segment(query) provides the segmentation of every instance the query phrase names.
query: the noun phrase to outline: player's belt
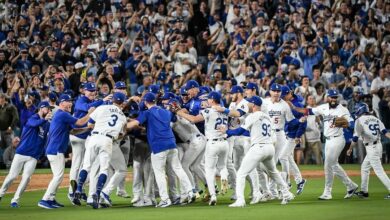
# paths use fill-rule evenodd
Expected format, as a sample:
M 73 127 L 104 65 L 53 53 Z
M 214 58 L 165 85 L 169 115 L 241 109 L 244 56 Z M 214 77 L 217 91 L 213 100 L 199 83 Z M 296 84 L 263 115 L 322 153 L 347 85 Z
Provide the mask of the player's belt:
M 371 145 L 375 145 L 379 142 L 377 141 L 372 142 L 364 143 L 365 146 Z
M 92 134 L 96 134 L 105 136 L 111 138 L 109 139 L 114 139 L 113 136 L 112 136 L 108 134 L 101 133 L 97 132 L 92 132 Z
M 213 139 L 207 139 L 207 141 L 225 141 L 228 139 L 224 138 L 217 138 Z
M 326 140 L 330 140 L 334 138 L 340 137 L 342 135 L 337 135 L 339 136 L 332 136 L 326 137 L 325 136 Z
M 273 143 L 255 143 L 250 146 L 252 147 L 256 146 L 263 147 L 263 145 L 268 145 Z
M 201 134 L 198 134 L 195 136 L 196 138 L 201 136 Z M 190 143 L 191 138 L 190 140 L 188 140 L 184 143 Z

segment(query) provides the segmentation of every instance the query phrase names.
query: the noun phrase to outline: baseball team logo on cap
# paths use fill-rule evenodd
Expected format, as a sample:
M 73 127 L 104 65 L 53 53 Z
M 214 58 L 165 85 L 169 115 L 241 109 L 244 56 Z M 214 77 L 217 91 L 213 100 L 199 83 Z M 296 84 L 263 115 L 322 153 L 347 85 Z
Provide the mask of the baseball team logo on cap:
M 84 87 L 85 90 L 93 92 L 96 91 L 96 85 L 93 83 L 89 82 L 85 84 Z
M 126 84 L 124 82 L 120 81 L 119 81 L 115 83 L 115 89 L 122 89 L 126 88 Z
M 127 99 L 126 98 L 125 94 L 124 94 L 120 92 L 115 92 L 113 95 L 113 100 L 119 102 L 123 102 Z
M 258 96 L 252 96 L 251 98 L 247 98 L 246 100 L 251 103 L 256 104 L 254 105 L 260 106 L 262 105 L 262 101 L 260 97 Z
M 221 98 L 221 97 L 220 93 L 213 91 L 209 93 L 208 98 L 209 99 L 211 99 L 219 101 Z
M 149 92 L 145 94 L 143 98 L 144 101 L 149 102 L 155 102 L 156 98 L 156 96 L 151 92 Z
M 62 102 L 68 101 L 72 101 L 72 99 L 70 95 L 66 94 L 62 94 L 59 99 L 60 104 Z
M 199 88 L 199 85 L 197 81 L 193 80 L 189 80 L 186 84 L 185 89 L 186 87 L 186 91 L 187 90 L 194 88 Z
M 281 91 L 281 86 L 278 84 L 274 83 L 273 85 L 272 83 L 270 90 L 273 91 Z
M 331 89 L 327 91 L 329 92 L 327 93 L 328 97 L 338 97 L 339 94 L 337 90 Z
M 244 92 L 242 87 L 240 86 L 233 86 L 231 89 L 230 93 L 232 94 L 239 93 L 243 93 Z

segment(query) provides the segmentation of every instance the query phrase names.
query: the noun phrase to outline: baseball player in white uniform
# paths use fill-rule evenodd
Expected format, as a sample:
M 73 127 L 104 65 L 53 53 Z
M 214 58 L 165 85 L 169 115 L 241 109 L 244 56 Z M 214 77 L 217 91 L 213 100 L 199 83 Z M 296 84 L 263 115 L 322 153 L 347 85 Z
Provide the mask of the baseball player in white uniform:
M 113 141 L 118 139 L 119 136 L 125 134 L 125 127 L 127 120 L 121 109 L 121 105 L 125 100 L 125 94 L 116 92 L 113 96 L 113 105 L 107 105 L 99 106 L 94 113 L 91 114 L 88 126 L 93 128 L 90 139 L 87 144 L 86 151 L 83 163 L 83 167 L 79 175 L 79 180 L 76 192 L 74 198 L 74 204 L 79 205 L 81 201 L 79 201 L 84 183 L 90 170 L 92 165 L 97 157 L 99 160 L 100 168 L 98 181 L 96 187 L 96 192 L 92 195 L 93 201 L 93 208 L 95 209 L 99 208 L 100 197 L 104 184 L 106 183 L 108 171 L 112 154 Z
M 280 158 L 280 154 L 284 148 L 287 144 L 286 133 L 285 135 L 284 128 L 286 123 L 294 119 L 292 112 L 289 106 L 285 101 L 281 99 L 281 86 L 275 83 L 271 85 L 270 90 L 271 97 L 264 100 L 262 111 L 270 116 L 272 124 L 272 127 L 275 133 L 275 138 L 274 142 L 275 150 L 275 156 L 274 158 L 276 164 Z M 288 160 L 286 161 L 280 161 L 282 166 L 282 176 L 287 179 Z M 270 185 L 271 191 L 274 197 L 278 197 L 278 191 L 275 184 L 272 180 Z
M 224 113 L 220 113 L 212 108 L 206 108 L 208 109 L 201 110 L 200 114 L 195 116 L 186 113 L 182 111 L 177 112 L 178 115 L 188 120 L 193 123 L 205 121 L 205 131 L 207 142 L 205 152 L 205 169 L 206 179 L 210 195 L 209 205 L 216 205 L 217 201 L 215 186 L 215 178 L 217 169 L 221 170 L 225 167 L 227 158 L 228 150 L 228 143 L 226 139 L 226 135 L 219 131 L 220 127 L 228 127 L 228 117 Z M 211 107 L 213 106 L 220 105 L 221 95 L 217 92 L 209 92 L 208 99 L 208 103 Z
M 357 118 L 355 122 L 353 141 L 347 154 L 350 155 L 359 138 L 361 138 L 366 149 L 367 154 L 361 166 L 361 191 L 356 194 L 362 198 L 368 198 L 368 185 L 369 181 L 370 169 L 372 168 L 377 176 L 385 186 L 389 194 L 385 196 L 385 199 L 390 199 L 390 180 L 385 172 L 383 167 L 381 163 L 382 149 L 381 138 L 381 133 L 385 135 L 390 139 L 390 132 L 386 130 L 384 124 L 377 118 L 369 113 L 369 109 L 367 104 L 358 104 L 355 108 L 355 113 Z
M 344 170 L 340 165 L 338 161 L 338 158 L 344 147 L 346 142 L 343 133 L 343 127 L 335 127 L 334 120 L 339 117 L 342 117 L 348 120 L 349 124 L 353 126 L 353 120 L 347 108 L 344 107 L 338 103 L 338 99 L 339 93 L 335 90 L 328 90 L 327 95 L 328 99 L 328 103 L 319 106 L 314 108 L 306 109 L 298 108 L 294 106 L 290 106 L 294 109 L 305 114 L 309 114 L 323 117 L 324 127 L 324 136 L 326 137 L 325 150 L 325 160 L 324 164 L 325 176 L 325 186 L 323 194 L 318 198 L 321 200 L 328 200 L 332 199 L 332 194 L 331 196 L 334 176 L 335 175 L 341 179 L 343 183 L 347 188 L 347 193 L 344 198 L 347 199 L 353 196 L 359 186 L 349 178 Z
M 237 173 L 237 187 L 236 191 L 237 195 L 237 200 L 228 207 L 241 207 L 245 206 L 244 190 L 245 188 L 245 177 L 256 168 L 260 162 L 263 164 L 268 174 L 281 188 L 282 195 L 283 199 L 281 204 L 286 204 L 295 197 L 289 192 L 287 183 L 283 180 L 281 175 L 277 169 L 273 158 L 275 150 L 273 145 L 273 141 L 272 137 L 273 133 L 271 118 L 261 110 L 262 101 L 260 97 L 256 96 L 252 96 L 248 101 L 253 113 L 249 114 L 242 125 L 236 129 L 226 131 L 228 136 L 235 135 L 241 135 L 250 130 L 250 147 L 248 151 L 245 155 L 241 165 Z
M 234 136 L 228 138 L 229 146 L 229 151 L 227 165 L 227 169 L 233 171 L 228 173 L 234 173 L 234 179 L 231 180 L 231 186 L 234 191 L 233 195 L 231 199 L 234 200 L 236 199 L 235 187 L 236 177 L 236 170 L 238 170 L 241 164 L 243 158 L 246 153 L 249 149 L 250 145 L 250 141 L 249 132 L 243 136 Z M 248 101 L 244 99 L 243 95 L 244 91 L 241 86 L 233 86 L 230 92 L 232 101 L 229 107 L 229 113 L 228 115 L 230 119 L 229 125 L 229 129 L 235 129 L 239 127 L 244 121 L 249 112 Z M 253 204 L 258 202 L 261 195 L 259 185 L 259 180 L 256 168 L 250 174 L 248 179 L 251 185 L 252 195 L 252 202 Z M 221 171 L 221 177 L 222 183 L 221 192 L 224 193 L 227 189 L 227 180 L 223 178 L 223 171 Z M 224 112 L 226 109 L 220 106 L 216 106 L 215 109 L 220 112 Z M 229 169 L 229 163 L 232 163 L 234 160 L 234 167 Z

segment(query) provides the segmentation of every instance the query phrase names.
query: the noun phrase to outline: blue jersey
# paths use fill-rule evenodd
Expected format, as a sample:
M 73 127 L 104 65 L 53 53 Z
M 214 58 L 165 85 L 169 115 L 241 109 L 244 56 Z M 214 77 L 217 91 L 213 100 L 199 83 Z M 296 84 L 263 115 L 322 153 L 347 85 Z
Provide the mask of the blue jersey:
M 38 114 L 35 114 L 29 118 L 26 123 L 23 130 L 20 143 L 16 150 L 16 153 L 22 155 L 26 156 L 30 156 L 38 160 L 43 154 L 44 150 L 44 146 L 46 141 L 47 133 L 49 129 L 50 123 L 46 120 L 42 119 Z
M 141 124 L 146 124 L 147 130 L 147 139 L 151 150 L 154 154 L 170 149 L 176 148 L 176 141 L 172 129 L 170 125 L 171 121 L 176 121 L 175 115 L 171 112 L 165 109 L 161 108 L 157 106 L 155 106 L 145 111 L 140 111 L 137 121 Z
M 48 139 L 46 147 L 46 154 L 51 155 L 55 155 L 58 153 L 66 153 L 68 147 L 70 131 L 77 121 L 78 119 L 74 117 L 69 113 L 60 109 L 54 114 L 54 116 L 50 124 Z
M 286 122 L 284 129 L 287 136 L 287 137 L 292 138 L 299 138 L 303 135 L 305 131 L 307 126 L 307 122 L 306 121 L 302 123 L 298 121 L 302 116 L 303 118 L 303 114 L 298 112 L 294 110 L 292 110 L 293 115 L 296 118 L 288 122 Z M 294 95 L 293 99 L 291 101 L 293 105 L 297 107 L 302 108 L 304 107 L 302 103 L 302 101 L 303 99 L 299 96 Z
M 76 118 L 82 118 L 86 115 L 88 114 L 88 110 L 92 107 L 96 107 L 95 108 L 103 104 L 103 102 L 102 100 L 94 101 L 89 100 L 86 96 L 80 95 L 75 104 L 74 112 L 73 116 Z M 86 139 L 90 134 L 90 131 L 80 134 L 76 135 L 78 137 L 82 139 Z M 86 124 L 85 124 L 81 126 L 74 126 L 77 128 L 85 127 L 88 125 Z
M 198 95 L 197 97 L 193 98 L 187 103 L 186 102 L 185 107 L 188 111 L 190 115 L 194 115 L 195 116 L 199 114 L 202 109 L 201 102 L 202 104 L 202 100 L 201 100 Z M 204 121 L 195 124 L 201 133 L 204 134 L 204 129 L 205 131 L 204 125 Z

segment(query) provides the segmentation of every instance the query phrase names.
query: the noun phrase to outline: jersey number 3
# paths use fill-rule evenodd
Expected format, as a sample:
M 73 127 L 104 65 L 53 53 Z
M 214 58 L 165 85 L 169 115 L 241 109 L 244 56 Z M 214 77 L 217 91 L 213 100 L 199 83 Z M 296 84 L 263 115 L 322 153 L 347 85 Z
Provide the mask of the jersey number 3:
M 114 114 L 112 116 L 111 114 L 112 122 L 108 122 L 108 125 L 111 127 L 115 126 L 118 119 L 118 116 Z

